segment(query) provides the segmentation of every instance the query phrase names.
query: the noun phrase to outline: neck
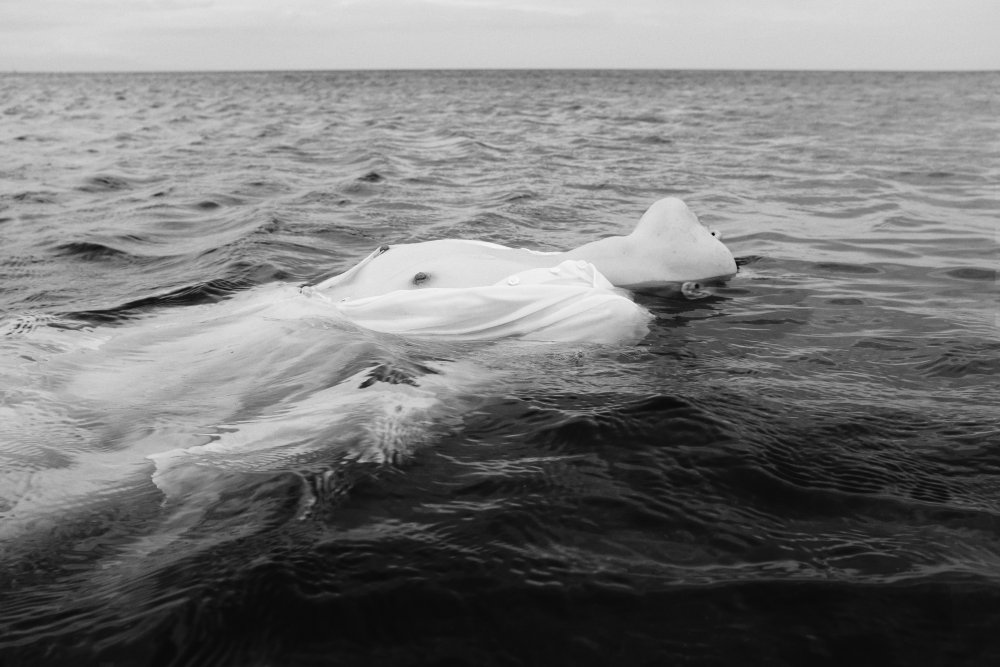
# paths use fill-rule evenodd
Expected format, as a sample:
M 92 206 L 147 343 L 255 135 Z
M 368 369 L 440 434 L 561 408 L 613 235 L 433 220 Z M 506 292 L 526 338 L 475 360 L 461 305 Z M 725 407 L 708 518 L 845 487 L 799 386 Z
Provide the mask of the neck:
M 637 256 L 628 237 L 620 236 L 613 236 L 588 243 L 573 250 L 563 253 L 566 259 L 581 259 L 592 263 L 614 286 L 625 286 L 642 282 L 635 261 Z

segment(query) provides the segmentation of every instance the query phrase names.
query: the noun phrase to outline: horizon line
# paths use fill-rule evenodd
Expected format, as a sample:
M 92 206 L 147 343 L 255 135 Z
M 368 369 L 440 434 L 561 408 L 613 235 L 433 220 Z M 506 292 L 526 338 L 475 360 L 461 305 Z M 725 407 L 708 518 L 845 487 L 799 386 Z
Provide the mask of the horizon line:
M 419 72 L 663 72 L 776 73 L 845 73 L 930 74 L 941 73 L 970 74 L 999 73 L 1000 68 L 990 69 L 971 68 L 911 69 L 885 68 L 795 68 L 773 67 L 750 68 L 736 67 L 731 68 L 709 67 L 574 67 L 350 67 L 271 69 L 116 69 L 73 70 L 19 69 L 0 70 L 0 74 L 41 74 L 64 75 L 83 74 L 87 75 L 104 74 L 253 74 L 298 73 Z

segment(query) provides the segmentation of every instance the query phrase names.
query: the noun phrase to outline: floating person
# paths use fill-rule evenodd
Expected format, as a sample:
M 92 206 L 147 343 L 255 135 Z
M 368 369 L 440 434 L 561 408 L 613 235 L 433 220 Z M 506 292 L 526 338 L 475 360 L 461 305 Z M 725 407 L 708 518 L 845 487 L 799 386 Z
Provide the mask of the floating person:
M 303 288 L 303 294 L 327 301 L 349 320 L 372 330 L 402 334 L 444 336 L 475 339 L 515 336 L 539 340 L 609 342 L 631 338 L 644 328 L 650 316 L 623 291 L 680 292 L 689 297 L 701 296 L 703 285 L 725 282 L 737 272 L 735 260 L 716 232 L 709 231 L 680 199 L 666 198 L 655 202 L 644 214 L 631 234 L 600 239 L 566 252 L 539 252 L 478 241 L 450 239 L 381 247 L 345 273 L 316 280 Z
M 116 326 L 22 328 L 16 320 L 0 340 L 10 353 L 0 365 L 0 442 L 15 444 L 0 448 L 0 557 L 26 534 L 48 535 L 52 525 L 75 526 L 74 515 L 112 516 L 98 508 L 117 504 L 145 508 L 161 522 L 147 527 L 143 550 L 155 549 L 202 522 L 235 479 L 258 473 L 302 472 L 397 461 L 460 420 L 479 400 L 522 382 L 509 376 L 552 348 L 501 342 L 505 339 L 627 345 L 641 340 L 653 315 L 632 300 L 629 290 L 697 294 L 699 284 L 725 281 L 737 272 L 732 254 L 679 199 L 663 199 L 649 208 L 631 234 L 601 239 L 565 252 L 543 253 L 475 241 L 443 240 L 381 247 L 348 271 L 301 286 L 278 282 L 239 293 L 220 303 L 154 310 Z M 485 346 L 451 344 L 462 340 L 498 342 Z

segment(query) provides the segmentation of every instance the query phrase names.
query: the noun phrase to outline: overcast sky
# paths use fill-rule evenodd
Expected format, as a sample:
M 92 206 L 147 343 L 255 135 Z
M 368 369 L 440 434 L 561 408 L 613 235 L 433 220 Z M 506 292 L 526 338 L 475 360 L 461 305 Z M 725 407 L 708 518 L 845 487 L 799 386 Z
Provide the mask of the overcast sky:
M 181 70 L 243 70 L 377 68 L 581 68 L 892 69 L 1000 69 L 1000 0 L 0 0 L 0 71 Z

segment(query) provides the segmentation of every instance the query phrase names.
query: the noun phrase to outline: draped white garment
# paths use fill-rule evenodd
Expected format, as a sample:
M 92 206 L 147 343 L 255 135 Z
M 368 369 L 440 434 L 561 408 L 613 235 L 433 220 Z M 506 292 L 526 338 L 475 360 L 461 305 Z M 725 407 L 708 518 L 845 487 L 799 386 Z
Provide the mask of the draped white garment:
M 343 282 L 365 263 L 367 259 L 353 269 L 313 287 L 302 287 L 303 294 L 325 300 L 350 322 L 375 331 L 398 334 L 476 340 L 509 337 L 546 341 L 612 343 L 637 341 L 645 335 L 651 314 L 631 299 L 627 291 L 616 288 L 591 264 L 582 260 L 568 260 L 551 267 L 531 269 L 516 273 L 492 285 L 460 288 L 424 288 L 394 291 L 375 296 L 331 301 L 322 291 Z

